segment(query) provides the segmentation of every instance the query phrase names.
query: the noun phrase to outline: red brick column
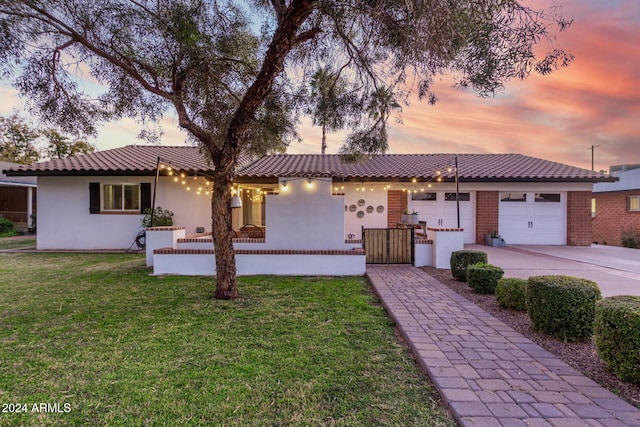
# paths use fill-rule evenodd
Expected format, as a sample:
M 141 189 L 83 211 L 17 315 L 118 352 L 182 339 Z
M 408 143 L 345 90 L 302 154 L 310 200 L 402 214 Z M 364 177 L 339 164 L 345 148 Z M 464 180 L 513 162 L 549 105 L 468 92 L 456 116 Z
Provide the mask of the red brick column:
M 571 191 L 567 193 L 567 245 L 572 246 L 589 246 L 592 242 L 592 230 L 591 201 L 592 193 L 589 191 Z
M 401 222 L 402 218 L 402 213 L 407 206 L 407 193 L 399 190 L 389 190 L 387 193 L 387 206 L 388 228 L 395 228 L 397 223 Z
M 499 191 L 476 191 L 476 244 L 484 244 L 484 237 L 486 233 L 490 233 L 499 229 Z

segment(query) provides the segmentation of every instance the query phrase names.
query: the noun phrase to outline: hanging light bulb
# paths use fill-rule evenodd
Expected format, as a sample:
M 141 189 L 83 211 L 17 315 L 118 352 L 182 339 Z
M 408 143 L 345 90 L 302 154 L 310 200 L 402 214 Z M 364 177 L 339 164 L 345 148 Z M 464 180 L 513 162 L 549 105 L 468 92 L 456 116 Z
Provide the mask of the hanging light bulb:
M 283 193 L 284 192 L 288 191 L 288 183 L 287 181 L 283 181 L 281 185 L 282 189 Z
M 417 181 L 418 180 L 414 177 L 413 179 L 412 177 L 412 183 L 416 183 Z
M 242 207 L 242 201 L 238 194 L 243 190 L 238 187 L 237 194 L 232 197 L 230 201 L 230 207 L 233 209 Z
M 370 191 L 374 191 L 373 185 L 371 183 L 370 187 Z
M 174 182 L 178 182 L 179 180 L 180 179 L 176 176 L 175 178 L 174 176 Z
M 308 188 L 312 188 L 313 186 L 313 180 L 312 178 L 308 178 L 307 181 L 307 186 Z

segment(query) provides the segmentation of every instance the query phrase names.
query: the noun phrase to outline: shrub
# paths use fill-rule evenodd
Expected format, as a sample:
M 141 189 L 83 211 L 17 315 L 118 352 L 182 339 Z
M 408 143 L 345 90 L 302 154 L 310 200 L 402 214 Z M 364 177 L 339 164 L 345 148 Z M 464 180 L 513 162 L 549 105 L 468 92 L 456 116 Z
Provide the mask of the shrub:
M 629 248 L 640 248 L 640 230 L 628 229 L 622 231 L 621 236 L 622 246 Z
M 484 294 L 494 294 L 498 282 L 505 272 L 499 267 L 485 263 L 478 263 L 467 266 L 467 282 L 472 289 L 477 293 Z
M 487 262 L 487 254 L 481 251 L 464 250 L 453 252 L 450 259 L 451 272 L 455 280 L 466 282 L 467 278 L 467 266 L 474 264 Z
M 8 237 L 13 236 L 16 234 L 13 222 L 6 218 L 0 217 L 0 237 Z
M 153 211 L 153 227 L 166 226 L 173 226 L 173 212 L 167 209 L 164 209 L 160 207 L 156 207 Z M 151 226 L 151 219 L 152 209 L 148 208 L 144 210 L 142 219 L 141 220 L 141 225 L 144 229 Z
M 611 367 L 619 378 L 625 381 L 636 383 L 640 383 L 640 296 L 617 296 L 604 299 L 596 304 L 594 329 L 596 350 L 600 358 Z
M 593 335 L 593 325 L 595 314 L 595 302 L 601 298 L 600 291 L 596 283 L 585 279 L 567 276 L 534 276 L 529 278 L 525 291 L 527 311 L 534 330 L 538 330 L 565 341 L 569 341 L 587 338 Z
M 527 283 L 527 279 L 513 278 L 503 278 L 498 281 L 495 291 L 496 299 L 499 306 L 505 308 L 522 311 L 526 311 L 526 305 L 525 292 Z

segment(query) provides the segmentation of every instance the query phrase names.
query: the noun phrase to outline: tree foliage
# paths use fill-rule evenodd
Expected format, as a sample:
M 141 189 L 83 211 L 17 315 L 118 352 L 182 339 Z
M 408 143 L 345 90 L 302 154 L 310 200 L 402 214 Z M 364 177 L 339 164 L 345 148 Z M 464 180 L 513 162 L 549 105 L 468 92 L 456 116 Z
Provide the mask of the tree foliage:
M 297 138 L 295 124 L 307 101 L 302 95 L 318 69 L 335 69 L 364 108 L 349 121 L 352 131 L 341 151 L 356 159 L 363 153 L 382 153 L 388 148 L 386 124 L 393 106 L 405 102 L 413 92 L 433 103 L 437 99 L 430 86 L 435 75 L 447 71 L 457 74 L 459 86 L 471 87 L 484 97 L 492 94 L 511 78 L 523 78 L 535 71 L 544 74 L 571 61 L 571 56 L 550 46 L 550 54 L 538 59 L 533 48 L 542 41 L 551 41 L 554 32 L 569 25 L 553 11 L 532 10 L 515 0 L 412 0 L 281 0 L 225 1 L 203 0 L 153 0 L 87 2 L 76 0 L 0 0 L 0 69 L 6 75 L 18 74 L 14 82 L 33 112 L 67 132 L 78 130 L 93 135 L 99 123 L 127 116 L 139 119 L 143 123 L 155 122 L 170 109 L 177 114 L 179 125 L 205 149 L 214 169 L 212 204 L 217 273 L 217 298 L 233 298 L 237 295 L 231 234 L 230 187 L 239 153 L 244 150 L 260 154 L 283 149 Z M 97 80 L 106 88 L 102 94 L 87 94 L 77 82 L 78 75 Z
M 37 141 L 40 135 L 37 131 L 33 130 L 15 114 L 8 118 L 0 117 L 0 160 L 22 164 L 30 164 L 36 162 L 40 159 L 40 151 L 37 145 Z
M 83 139 L 72 139 L 53 127 L 40 130 L 31 125 L 16 113 L 8 117 L 0 117 L 0 159 L 14 163 L 29 164 L 39 161 L 44 158 L 53 159 L 60 159 L 81 154 L 96 152 L 96 146 Z

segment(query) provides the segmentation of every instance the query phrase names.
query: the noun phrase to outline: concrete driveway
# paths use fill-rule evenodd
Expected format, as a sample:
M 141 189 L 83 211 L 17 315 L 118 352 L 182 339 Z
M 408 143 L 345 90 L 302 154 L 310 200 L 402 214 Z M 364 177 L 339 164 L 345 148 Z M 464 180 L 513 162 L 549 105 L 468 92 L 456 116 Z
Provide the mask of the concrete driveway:
M 505 270 L 505 277 L 513 277 L 526 278 L 539 275 L 566 275 L 585 278 L 596 282 L 599 286 L 603 297 L 618 295 L 640 295 L 640 250 L 610 246 L 594 245 L 587 247 L 559 246 L 541 246 L 509 245 L 501 248 L 497 248 L 481 245 L 466 245 L 464 249 L 480 250 L 487 253 L 489 263 L 499 266 Z

